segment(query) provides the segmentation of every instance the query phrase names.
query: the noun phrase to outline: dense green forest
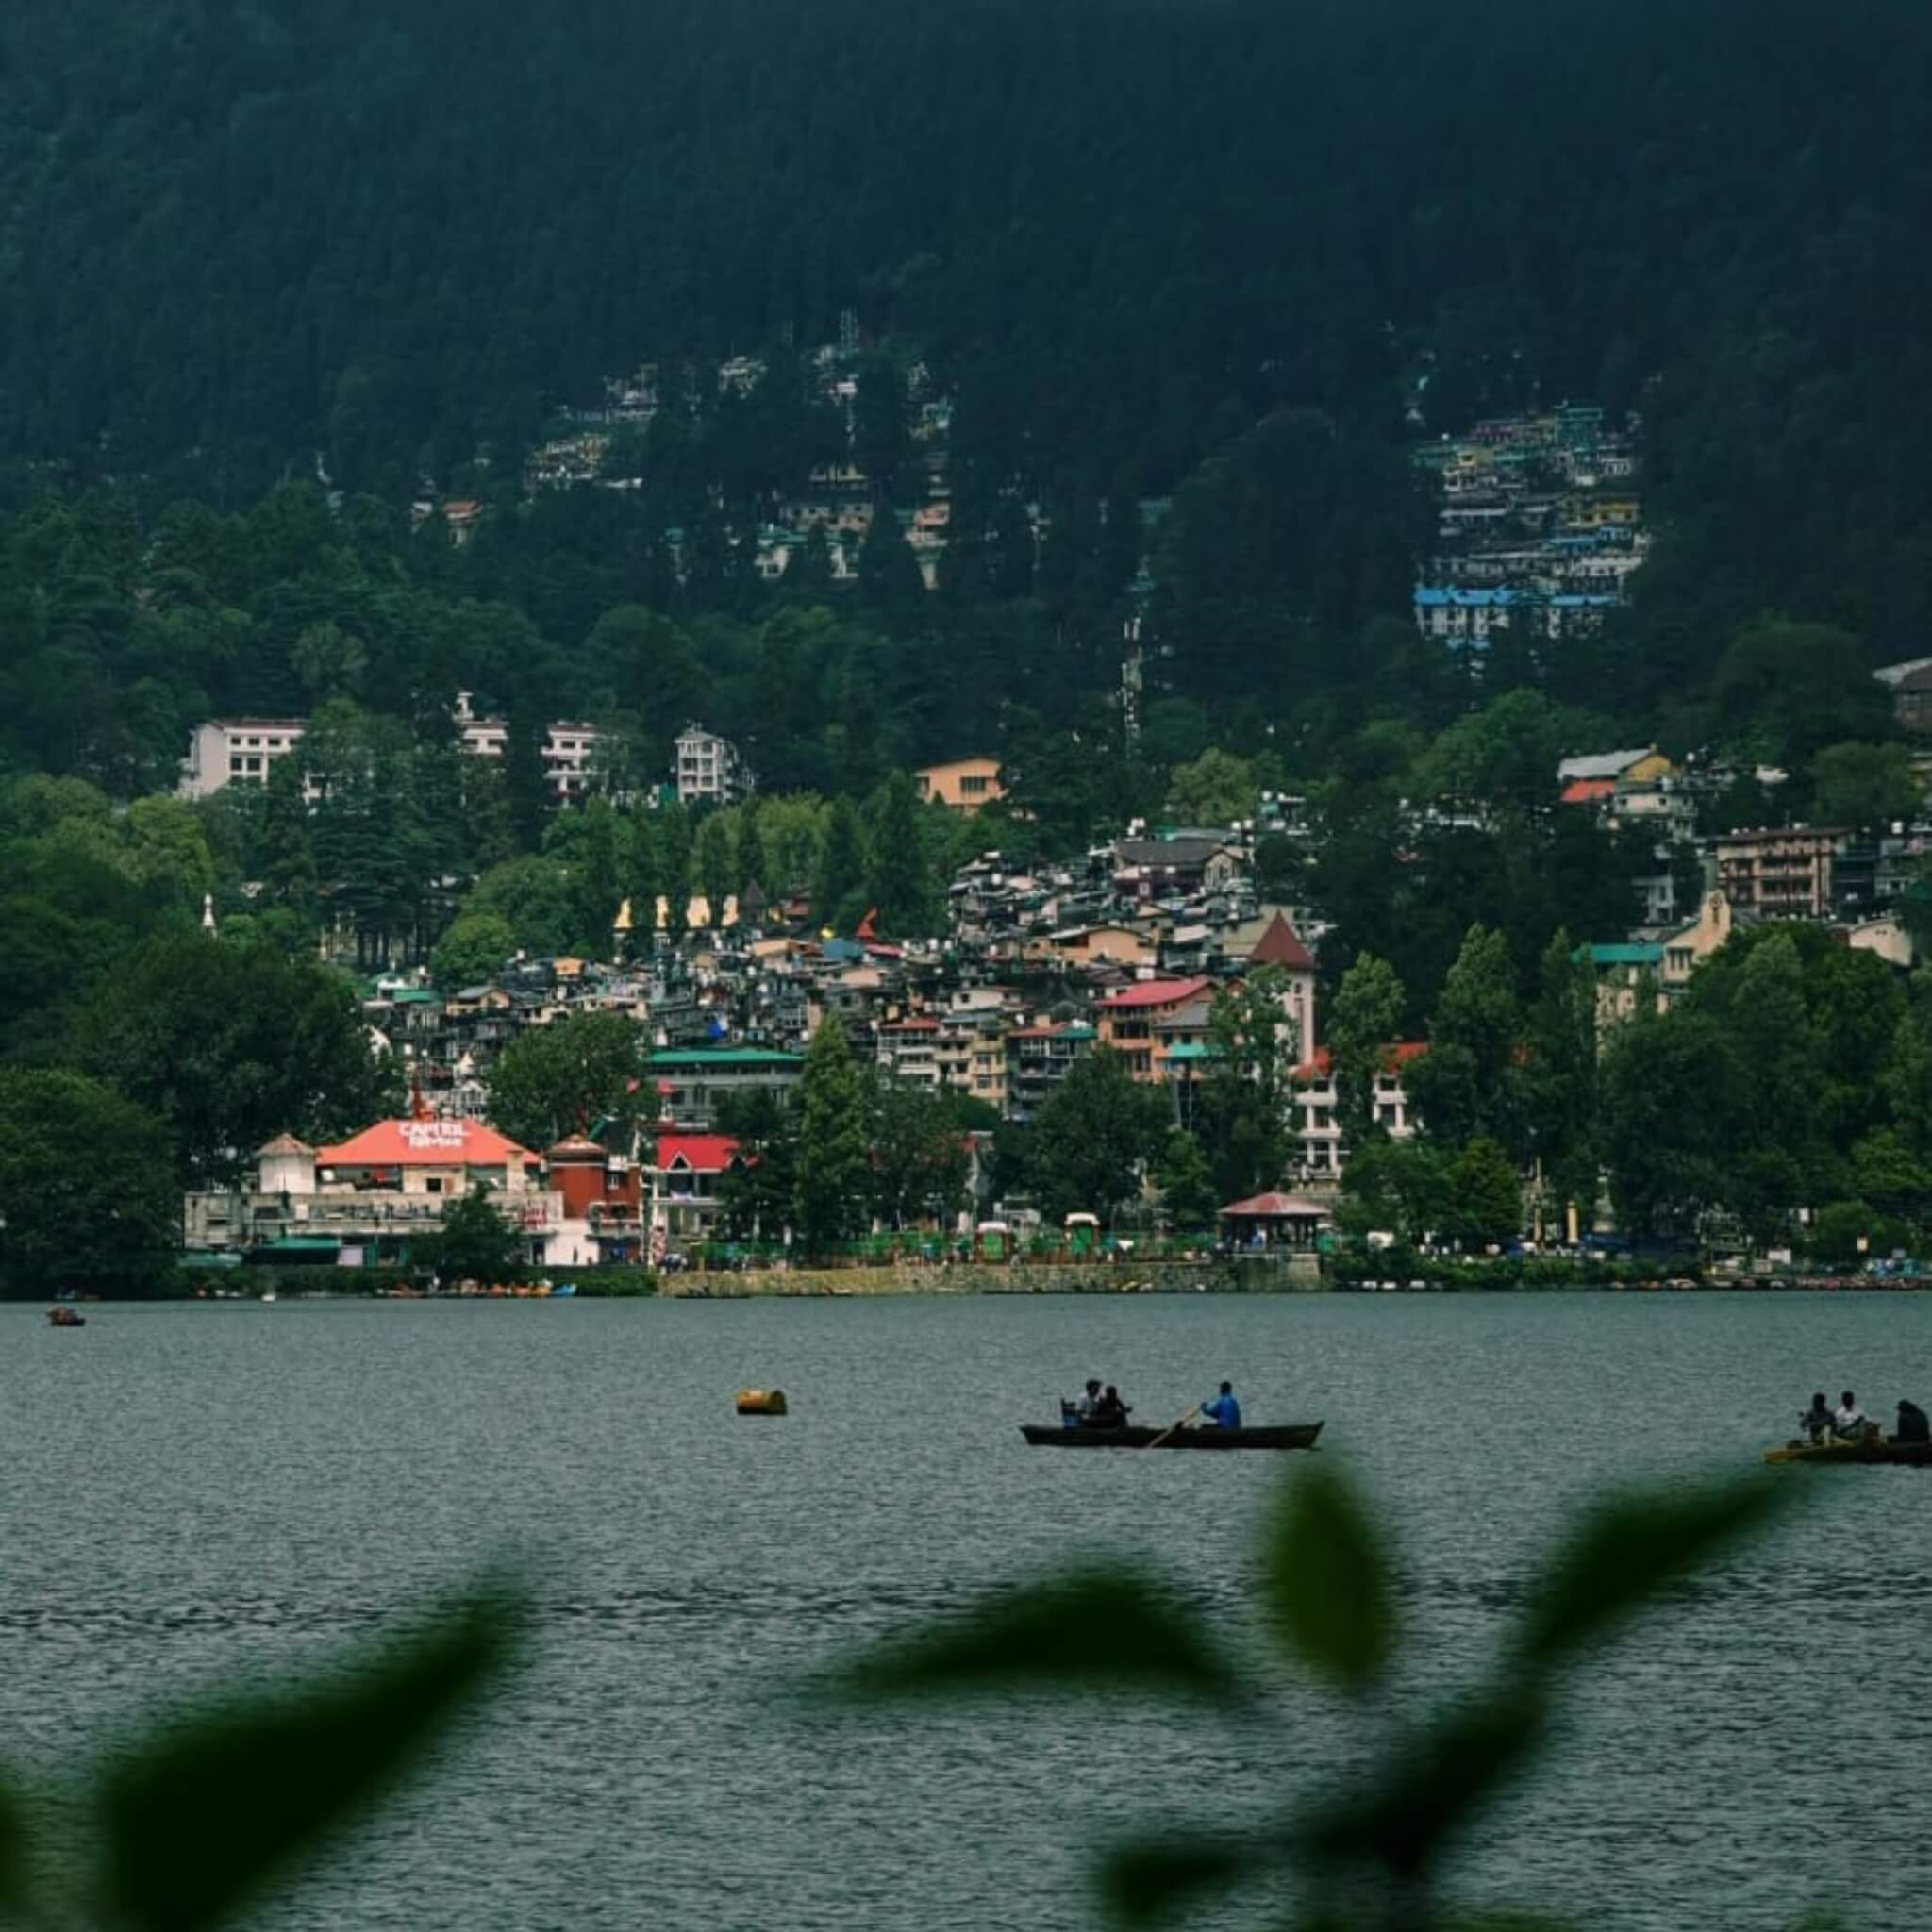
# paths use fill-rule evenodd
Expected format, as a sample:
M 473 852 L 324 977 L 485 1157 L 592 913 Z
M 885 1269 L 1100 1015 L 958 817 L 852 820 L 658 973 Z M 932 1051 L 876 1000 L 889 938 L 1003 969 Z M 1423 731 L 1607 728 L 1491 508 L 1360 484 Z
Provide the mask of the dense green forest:
M 92 671 L 71 605 L 114 561 L 161 615 L 196 593 L 252 619 L 219 667 L 175 646 L 106 668 L 112 701 L 159 726 L 150 673 L 216 705 L 299 703 L 287 655 L 301 596 L 260 613 L 270 581 L 315 575 L 313 508 L 277 498 L 290 529 L 241 545 L 191 505 L 241 512 L 320 457 L 348 498 L 360 568 L 427 477 L 512 495 L 519 457 L 558 405 L 596 402 L 606 374 L 776 349 L 772 375 L 749 404 L 655 426 L 640 502 L 578 491 L 499 525 L 486 556 L 415 579 L 495 608 L 452 624 L 360 617 L 370 695 L 392 710 L 459 676 L 503 703 L 519 678 L 558 704 L 573 689 L 676 708 L 718 681 L 756 691 L 752 736 L 775 785 L 824 781 L 810 754 L 791 772 L 802 681 L 829 678 L 862 772 L 994 736 L 1014 698 L 1061 730 L 1113 681 L 1123 590 L 1140 559 L 1132 504 L 1176 497 L 1154 542 L 1156 681 L 1247 752 L 1291 716 L 1327 750 L 1376 710 L 1462 702 L 1396 629 L 1426 526 L 1400 443 L 1492 411 L 1575 396 L 1641 414 L 1656 556 L 1610 635 L 1538 669 L 1555 696 L 1700 739 L 1730 637 L 1769 609 L 1842 626 L 1864 662 L 1918 649 L 1932 599 L 1932 525 L 1916 474 L 1927 404 L 1930 19 L 1906 1 L 1653 4 L 1251 5 L 1240 0 L 1067 0 L 813 9 L 641 1 L 558 17 L 481 0 L 458 36 L 425 7 L 85 0 L 12 8 L 0 26 L 1 444 L 16 506 L 49 482 L 116 490 L 105 556 L 32 539 L 2 623 Z M 882 643 L 762 663 L 705 636 L 661 659 L 631 630 L 625 667 L 580 654 L 619 608 L 743 610 L 758 590 L 710 525 L 747 514 L 824 435 L 781 348 L 830 340 L 849 308 L 869 336 L 922 357 L 956 405 L 950 446 L 958 537 L 945 614 L 907 596 L 903 557 L 873 558 Z M 1001 543 L 1000 502 L 1015 489 L 1049 510 L 1045 553 Z M 73 733 L 8 714 L 33 761 L 67 769 Z M 690 533 L 683 571 L 670 570 L 666 524 Z

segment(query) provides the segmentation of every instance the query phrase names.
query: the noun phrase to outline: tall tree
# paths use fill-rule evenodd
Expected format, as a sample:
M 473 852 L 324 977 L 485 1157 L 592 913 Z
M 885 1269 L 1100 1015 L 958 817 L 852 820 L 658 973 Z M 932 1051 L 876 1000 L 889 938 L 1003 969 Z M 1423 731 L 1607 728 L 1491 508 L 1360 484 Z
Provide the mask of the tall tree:
M 941 1224 L 962 1204 L 970 1162 L 966 1144 L 943 1098 L 932 1089 L 901 1080 L 881 1077 L 875 1084 L 872 1112 L 874 1206 L 878 1220 L 897 1229 L 932 1218 Z
M 578 942 L 591 958 L 608 958 L 613 943 L 613 927 L 624 895 L 623 862 L 620 849 L 623 829 L 608 799 L 593 795 L 582 808 L 584 826 L 573 880 L 578 909 Z
M 1573 948 L 1567 932 L 1559 930 L 1551 940 L 1541 963 L 1538 996 L 1527 1016 L 1524 1078 L 1525 1112 L 1532 1148 L 1541 1164 L 1546 1195 L 1559 1213 L 1572 1203 L 1578 1208 L 1583 1226 L 1589 1226 L 1598 1191 L 1597 993 L 1589 958 Z M 1638 997 L 1655 1004 L 1655 989 L 1640 986 Z
M 723 814 L 713 811 L 699 824 L 694 847 L 693 860 L 699 888 L 707 902 L 710 923 L 714 930 L 723 924 L 727 901 L 735 894 L 735 853 L 730 824 Z
M 1216 994 L 1210 1012 L 1208 1034 L 1213 1056 L 1203 1090 L 1200 1127 L 1224 1200 L 1241 1199 L 1278 1185 L 1286 1170 L 1291 1151 L 1292 1076 L 1302 1052 L 1297 1026 L 1289 1008 L 1289 977 L 1281 968 L 1263 966 Z
M 1374 1084 L 1390 1047 L 1398 1041 L 1407 1002 L 1402 983 L 1389 962 L 1372 954 L 1358 953 L 1343 974 L 1325 1028 L 1336 1090 L 1338 1119 L 1350 1146 L 1360 1147 L 1374 1134 Z
M 834 926 L 854 915 L 853 900 L 864 882 L 866 859 L 858 816 L 848 798 L 835 800 L 826 816 L 812 877 L 811 904 L 813 920 L 822 925 Z
M 869 841 L 870 862 L 865 874 L 865 893 L 886 931 L 898 936 L 921 936 L 932 931 L 936 916 L 933 882 L 921 828 L 919 808 L 911 778 L 903 771 L 894 773 L 885 785 Z
M 1224 1197 L 1216 1183 L 1214 1170 L 1199 1140 L 1188 1130 L 1176 1127 L 1170 1133 L 1162 1152 L 1158 1177 L 1169 1224 L 1177 1230 L 1212 1230 Z
M 170 1134 L 179 1173 L 190 1184 L 203 1187 L 230 1181 L 247 1169 L 260 1144 L 285 1130 L 318 1142 L 361 1128 L 395 1106 L 401 1096 L 395 1062 L 375 1053 L 352 990 L 343 978 L 311 961 L 291 961 L 262 946 L 236 947 L 194 932 L 152 941 L 133 955 L 73 1016 L 68 1052 L 71 1063 L 106 1080 L 162 1120 Z
M 613 1146 L 628 1151 L 642 1106 L 645 1036 L 640 1024 L 626 1014 L 585 1011 L 524 1030 L 504 1050 L 491 1073 L 489 1099 L 490 1122 L 518 1143 L 538 1154 L 569 1136 L 600 1130 Z
M 1485 1135 L 1513 1149 L 1521 1145 L 1523 1127 L 1523 1084 L 1518 1061 L 1522 1040 L 1522 1016 L 1507 941 L 1501 933 L 1478 924 L 1471 926 L 1449 974 L 1431 1028 L 1430 1052 L 1410 1066 L 1407 1081 L 1409 1097 L 1431 1135 L 1454 1147 Z
M 171 1167 L 168 1135 L 157 1118 L 101 1083 L 63 1069 L 0 1069 L 0 1291 L 41 1298 L 59 1288 L 139 1292 L 158 1280 L 170 1260 L 180 1224 L 180 1192 Z
M 506 788 L 513 836 L 521 851 L 536 852 L 541 845 L 550 791 L 542 756 L 549 727 L 539 707 L 525 697 L 510 712 L 504 754 Z
M 822 1252 L 858 1232 L 865 1224 L 871 1174 L 865 1081 L 836 1015 L 824 1017 L 808 1046 L 799 1084 L 797 1107 L 798 1124 L 794 1211 L 796 1228 L 808 1252 Z
M 1093 1212 L 1111 1222 L 1116 1207 L 1139 1191 L 1144 1169 L 1161 1146 L 1169 1123 L 1169 1107 L 1159 1091 L 1135 1081 L 1124 1057 L 1102 1046 L 1079 1058 L 1038 1113 L 1033 1128 L 1029 1162 L 1034 1184 L 1046 1213 L 1057 1221 L 1069 1212 Z
M 519 1274 L 522 1241 L 517 1230 L 480 1187 L 476 1188 L 450 1206 L 436 1235 L 423 1245 L 423 1254 L 439 1281 L 447 1285 L 473 1280 L 487 1286 L 509 1281 Z
M 736 1156 L 717 1183 L 720 1204 L 726 1230 L 736 1239 L 779 1240 L 793 1221 L 797 1177 L 798 1126 L 795 1111 L 786 1097 L 769 1089 L 757 1089 L 722 1099 L 716 1116 L 717 1128 L 734 1140 Z
M 732 866 L 736 890 L 741 894 L 754 884 L 768 894 L 776 883 L 772 875 L 761 833 L 758 799 L 752 797 L 744 800 L 737 807 Z

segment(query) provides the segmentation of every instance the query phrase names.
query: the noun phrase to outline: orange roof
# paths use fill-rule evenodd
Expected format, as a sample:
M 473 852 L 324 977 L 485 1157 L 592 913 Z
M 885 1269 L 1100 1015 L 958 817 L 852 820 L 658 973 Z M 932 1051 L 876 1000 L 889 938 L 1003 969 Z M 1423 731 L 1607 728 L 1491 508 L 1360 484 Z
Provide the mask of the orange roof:
M 1560 795 L 1560 802 L 1567 804 L 1586 804 L 1615 795 L 1616 780 L 1608 778 L 1579 778 L 1573 781 L 1565 787 Z
M 1404 1041 L 1388 1043 L 1381 1048 L 1383 1071 L 1392 1073 L 1428 1052 L 1428 1041 Z M 1327 1078 L 1333 1070 L 1329 1048 L 1320 1046 L 1309 1059 L 1294 1069 L 1293 1078 L 1303 1082 Z
M 318 1164 L 341 1167 L 445 1166 L 458 1165 L 494 1167 L 534 1162 L 539 1157 L 475 1120 L 407 1119 L 378 1123 L 341 1145 L 317 1150 Z
M 1100 1004 L 1108 1010 L 1119 1010 L 1182 1003 L 1208 990 L 1213 984 L 1207 976 L 1176 980 L 1158 980 L 1133 985 L 1107 996 Z

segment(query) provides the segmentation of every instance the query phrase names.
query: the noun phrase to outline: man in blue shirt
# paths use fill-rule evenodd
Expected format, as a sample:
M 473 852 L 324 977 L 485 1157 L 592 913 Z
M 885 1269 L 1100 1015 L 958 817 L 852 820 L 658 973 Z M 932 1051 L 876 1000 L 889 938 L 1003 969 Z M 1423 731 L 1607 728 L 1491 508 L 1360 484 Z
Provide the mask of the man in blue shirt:
M 1201 1404 L 1201 1413 L 1211 1425 L 1225 1428 L 1239 1428 L 1241 1424 L 1241 1409 L 1232 1391 L 1231 1383 L 1223 1380 L 1217 1396 Z

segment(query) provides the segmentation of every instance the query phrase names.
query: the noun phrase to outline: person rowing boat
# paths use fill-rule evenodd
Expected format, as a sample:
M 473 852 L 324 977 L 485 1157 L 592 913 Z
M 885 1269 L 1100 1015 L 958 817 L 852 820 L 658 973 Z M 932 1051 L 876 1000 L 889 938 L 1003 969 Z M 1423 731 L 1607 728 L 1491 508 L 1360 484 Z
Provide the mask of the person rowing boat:
M 1224 1380 L 1220 1385 L 1217 1395 L 1203 1402 L 1199 1407 L 1199 1413 L 1208 1426 L 1234 1429 L 1241 1428 L 1241 1412 L 1230 1382 Z

